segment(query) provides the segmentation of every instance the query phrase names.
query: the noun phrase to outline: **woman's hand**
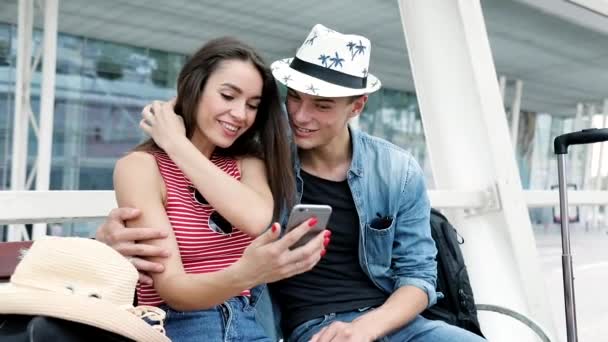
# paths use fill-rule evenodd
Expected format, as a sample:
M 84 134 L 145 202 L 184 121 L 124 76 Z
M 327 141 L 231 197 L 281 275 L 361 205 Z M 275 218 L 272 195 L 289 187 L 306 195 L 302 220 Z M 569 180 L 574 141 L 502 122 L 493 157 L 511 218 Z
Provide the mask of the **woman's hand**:
M 142 111 L 142 119 L 140 122 L 140 128 L 152 138 L 161 149 L 167 150 L 171 144 L 175 142 L 180 138 L 185 136 L 186 132 L 183 118 L 174 112 L 175 99 L 168 102 L 155 101 L 151 104 L 146 106 Z
M 268 231 L 256 238 L 246 250 L 241 258 L 233 266 L 237 267 L 240 275 L 249 280 L 253 286 L 264 283 L 270 283 L 308 271 L 314 267 L 325 253 L 325 249 L 329 243 L 331 233 L 327 230 L 323 231 L 304 245 L 294 249 L 290 249 L 300 238 L 310 231 L 311 227 L 308 220 L 280 238 L 280 225 L 276 222 Z

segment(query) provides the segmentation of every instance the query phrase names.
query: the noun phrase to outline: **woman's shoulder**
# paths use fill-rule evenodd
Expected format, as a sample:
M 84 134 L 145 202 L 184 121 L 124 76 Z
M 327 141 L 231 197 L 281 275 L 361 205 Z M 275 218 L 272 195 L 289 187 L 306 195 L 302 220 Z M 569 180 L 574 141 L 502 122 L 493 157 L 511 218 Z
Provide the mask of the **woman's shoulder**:
M 154 198 L 158 198 L 164 205 L 165 197 L 165 187 L 154 155 L 148 152 L 142 151 L 133 151 L 120 158 L 116 163 L 113 178 L 114 188 L 119 204 L 127 204 L 131 206 L 140 208 L 143 202 L 148 202 Z
M 263 159 L 257 156 L 249 155 L 243 155 L 245 156 L 231 157 L 234 159 L 240 162 L 257 163 L 262 163 L 263 165 Z
M 252 168 L 264 168 L 264 161 L 260 158 L 256 156 L 240 156 L 234 158 L 239 166 L 240 170 L 244 170 Z
M 155 157 L 152 153 L 144 151 L 132 151 L 127 154 L 121 158 L 117 160 L 116 166 L 121 165 L 133 167 L 138 167 L 139 165 L 148 166 L 156 163 Z
M 156 159 L 152 153 L 141 151 L 133 151 L 120 158 L 116 163 L 114 173 L 115 176 L 155 177 L 158 173 L 158 169 Z

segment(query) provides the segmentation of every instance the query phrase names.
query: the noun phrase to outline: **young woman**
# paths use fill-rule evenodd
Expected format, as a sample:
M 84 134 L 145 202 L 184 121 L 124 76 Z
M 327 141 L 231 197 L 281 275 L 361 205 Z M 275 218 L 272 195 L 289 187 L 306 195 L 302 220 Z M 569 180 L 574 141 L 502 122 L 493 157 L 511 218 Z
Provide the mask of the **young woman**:
M 141 128 L 152 137 L 116 163 L 114 178 L 118 206 L 139 208 L 143 214 L 126 224 L 135 227 L 160 227 L 167 230 L 169 238 L 147 242 L 170 250 L 169 258 L 155 258 L 165 266 L 165 272 L 153 274 L 153 286 L 138 284 L 138 304 L 160 306 L 168 312 L 165 326 L 168 336 L 175 341 L 204 340 L 265 340 L 265 334 L 255 320 L 251 289 L 257 282 L 243 284 L 232 277 L 235 268 L 244 267 L 237 261 L 247 254 L 251 241 L 266 230 L 273 219 L 277 219 L 281 205 L 289 205 L 293 196 L 294 182 L 288 144 L 286 119 L 281 110 L 278 92 L 273 76 L 255 51 L 239 41 L 226 37 L 209 42 L 193 55 L 182 69 L 178 79 L 177 99 L 171 103 L 156 102 L 142 112 Z M 319 246 L 329 243 L 321 233 L 316 239 Z

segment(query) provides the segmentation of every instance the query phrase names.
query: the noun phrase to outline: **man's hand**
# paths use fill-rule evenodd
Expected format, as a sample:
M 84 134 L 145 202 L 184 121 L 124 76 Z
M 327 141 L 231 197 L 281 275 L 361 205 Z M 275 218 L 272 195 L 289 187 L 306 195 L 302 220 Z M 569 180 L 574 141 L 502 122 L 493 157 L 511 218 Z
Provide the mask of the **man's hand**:
M 151 262 L 141 258 L 146 257 L 167 257 L 169 252 L 159 247 L 147 244 L 139 244 L 138 241 L 142 241 L 167 237 L 167 233 L 155 228 L 125 228 L 124 221 L 138 217 L 141 213 L 138 209 L 128 208 L 116 208 L 111 211 L 107 219 L 98 229 L 95 236 L 96 240 L 100 241 L 108 245 L 130 260 L 139 272 L 139 279 L 141 283 L 152 285 L 152 278 L 145 273 L 152 272 L 164 272 L 163 264 Z
M 277 222 L 266 232 L 257 238 L 248 246 L 243 255 L 234 265 L 245 279 L 250 279 L 252 286 L 264 283 L 271 283 L 312 269 L 325 254 L 325 247 L 329 244 L 331 232 L 327 230 L 321 232 L 314 238 L 304 245 L 293 250 L 289 249 L 294 244 L 311 229 L 311 220 L 307 220 L 280 239 L 280 226 Z
M 337 321 L 324 328 L 312 337 L 311 342 L 330 342 L 328 341 L 337 342 L 370 342 L 376 340 L 367 331 L 363 325 L 357 323 L 357 321 L 351 322 L 343 322 Z

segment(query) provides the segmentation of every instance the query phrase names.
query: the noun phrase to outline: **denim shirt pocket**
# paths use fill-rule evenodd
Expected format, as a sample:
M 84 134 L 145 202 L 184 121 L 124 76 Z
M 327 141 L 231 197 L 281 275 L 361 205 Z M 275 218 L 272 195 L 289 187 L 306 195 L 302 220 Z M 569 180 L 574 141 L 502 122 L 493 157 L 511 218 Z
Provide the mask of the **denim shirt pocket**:
M 377 269 L 389 270 L 391 265 L 392 246 L 395 232 L 395 220 L 387 228 L 379 229 L 373 228 L 369 223 L 365 225 L 365 235 L 366 233 L 365 249 L 367 256 L 368 265 L 372 273 L 376 273 L 371 270 L 372 268 Z

